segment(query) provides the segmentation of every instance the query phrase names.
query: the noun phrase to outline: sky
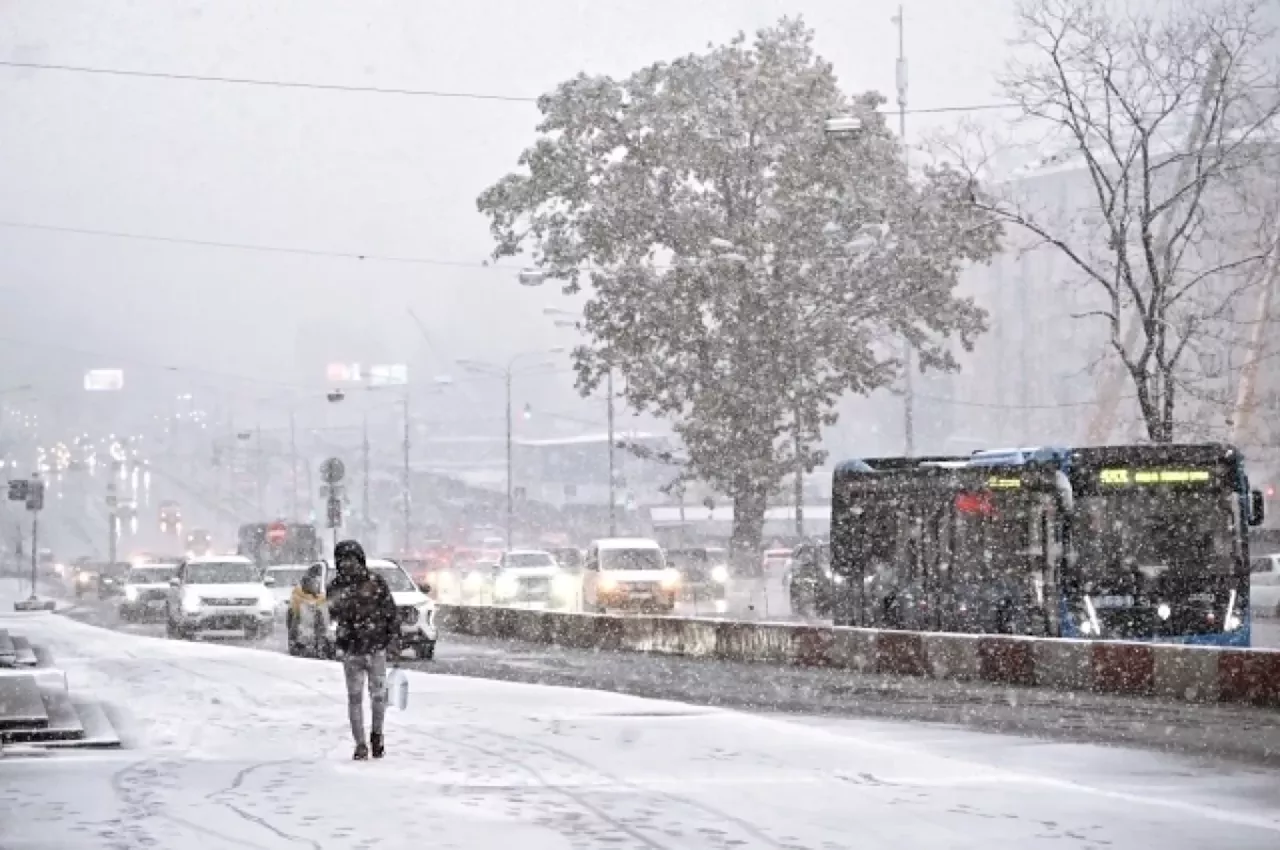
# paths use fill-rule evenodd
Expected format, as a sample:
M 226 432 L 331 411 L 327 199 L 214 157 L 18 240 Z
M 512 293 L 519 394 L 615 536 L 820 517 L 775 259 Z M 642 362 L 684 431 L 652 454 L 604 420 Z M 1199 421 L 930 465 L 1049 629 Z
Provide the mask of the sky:
M 544 306 L 575 307 L 554 288 L 520 288 L 511 270 L 483 267 L 492 242 L 474 202 L 478 192 L 513 168 L 539 117 L 531 102 L 306 90 L 0 67 L 0 293 L 0 346 L 9 386 L 34 381 L 40 393 L 77 403 L 82 368 L 123 366 L 129 387 L 210 388 L 240 399 L 280 393 L 279 385 L 321 384 L 323 360 L 409 362 L 414 382 L 457 371 L 456 358 L 504 359 L 519 350 L 573 345 L 573 331 L 553 328 Z M 128 0 L 6 0 L 0 3 L 0 61 L 535 98 L 577 72 L 624 75 L 645 64 L 699 50 L 792 13 L 804 15 L 847 89 L 892 92 L 897 42 L 891 2 L 732 0 L 619 2 L 480 0 L 464 3 L 333 0 Z M 911 108 L 954 107 L 997 100 L 993 76 L 1004 54 L 1012 0 L 917 0 L 906 7 Z M 409 263 L 236 250 L 23 228 L 15 223 L 417 260 Z M 582 410 L 564 373 L 529 380 L 524 391 L 548 407 Z M 911 115 L 909 135 L 954 116 Z M 421 317 L 428 343 L 406 311 Z

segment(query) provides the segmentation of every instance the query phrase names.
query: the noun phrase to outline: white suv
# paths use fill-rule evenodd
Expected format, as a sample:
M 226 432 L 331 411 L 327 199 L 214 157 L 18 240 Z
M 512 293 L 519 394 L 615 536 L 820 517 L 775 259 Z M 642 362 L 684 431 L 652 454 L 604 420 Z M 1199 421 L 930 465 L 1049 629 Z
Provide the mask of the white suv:
M 393 561 L 381 559 L 368 559 L 367 564 L 370 571 L 380 576 L 386 581 L 395 602 L 400 620 L 401 643 L 403 648 L 412 648 L 419 659 L 433 660 L 438 636 L 434 601 L 416 585 L 407 572 Z
M 540 550 L 512 550 L 503 553 L 499 565 L 499 572 L 495 582 L 494 601 L 499 605 L 515 603 L 570 608 L 576 605 L 580 581 L 578 577 L 565 572 L 552 553 Z
M 169 638 L 224 637 L 265 637 L 273 632 L 275 600 L 257 565 L 247 558 L 236 556 L 209 556 L 190 559 L 182 563 L 170 583 L 166 605 L 166 633 Z

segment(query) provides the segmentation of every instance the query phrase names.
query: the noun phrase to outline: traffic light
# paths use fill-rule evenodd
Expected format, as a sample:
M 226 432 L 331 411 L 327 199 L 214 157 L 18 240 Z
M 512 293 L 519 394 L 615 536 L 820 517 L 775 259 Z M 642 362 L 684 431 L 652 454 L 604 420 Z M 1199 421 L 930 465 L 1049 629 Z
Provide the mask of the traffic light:
M 31 482 L 26 479 L 18 479 L 8 481 L 8 497 L 10 501 L 24 501 L 28 499 L 29 489 Z
M 30 511 L 38 511 L 43 509 L 44 501 L 44 484 L 40 481 L 31 481 L 29 487 L 26 502 L 26 508 Z

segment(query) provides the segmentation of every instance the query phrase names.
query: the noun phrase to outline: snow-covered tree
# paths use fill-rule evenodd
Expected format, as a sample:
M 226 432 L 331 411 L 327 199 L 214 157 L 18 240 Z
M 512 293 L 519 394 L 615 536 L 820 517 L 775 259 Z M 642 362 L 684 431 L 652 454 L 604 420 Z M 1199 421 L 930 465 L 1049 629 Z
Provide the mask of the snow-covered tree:
M 1116 405 L 1126 384 L 1136 400 L 1149 440 L 1173 441 L 1177 425 L 1187 437 L 1203 436 L 1206 408 L 1181 418 L 1178 406 L 1188 398 L 1232 407 L 1229 395 L 1201 366 L 1243 347 L 1257 321 L 1257 304 L 1275 248 L 1280 87 L 1271 32 L 1262 21 L 1262 0 L 1170 0 L 1140 5 L 1093 0 L 1021 0 L 1018 11 L 1017 56 L 1000 81 L 1005 94 L 1022 112 L 1021 125 L 1038 150 L 1050 152 L 1056 165 L 1076 168 L 1075 190 L 1045 205 L 1028 196 L 1027 181 L 998 181 L 988 168 L 992 144 L 961 137 L 946 148 L 973 175 L 987 179 L 987 191 L 975 192 L 975 205 L 1032 238 L 1035 247 L 1057 251 L 1071 270 L 1066 283 L 1085 287 L 1091 307 L 1078 317 L 1103 324 L 1107 349 L 1098 355 L 1113 371 L 1103 382 L 1088 440 L 1105 442 L 1112 428 Z
M 884 100 L 871 92 L 852 100 L 841 92 L 830 65 L 814 54 L 811 31 L 797 20 L 784 19 L 776 26 L 701 53 L 645 67 L 623 80 L 583 74 L 541 98 L 537 141 L 520 156 L 521 170 L 499 180 L 478 198 L 478 209 L 490 219 L 497 259 L 528 252 L 534 265 L 571 295 L 585 286 L 591 297 L 582 314 L 590 343 L 575 350 L 579 389 L 588 393 L 610 367 L 625 377 L 628 403 L 670 417 L 688 453 L 680 474 L 708 482 L 731 499 L 735 511 L 733 549 L 742 560 L 758 550 L 766 499 L 786 476 L 821 464 L 820 429 L 835 421 L 834 404 L 844 392 L 866 393 L 891 385 L 901 372 L 897 341 L 905 336 L 915 348 L 922 368 L 956 368 L 945 345 L 953 333 L 965 347 L 984 329 L 984 312 L 954 293 L 959 272 L 969 262 L 986 260 L 997 247 L 999 226 L 968 202 L 968 179 L 950 170 L 931 171 L 908 181 L 899 144 L 875 110 Z M 828 117 L 861 114 L 862 126 L 851 140 L 827 137 Z

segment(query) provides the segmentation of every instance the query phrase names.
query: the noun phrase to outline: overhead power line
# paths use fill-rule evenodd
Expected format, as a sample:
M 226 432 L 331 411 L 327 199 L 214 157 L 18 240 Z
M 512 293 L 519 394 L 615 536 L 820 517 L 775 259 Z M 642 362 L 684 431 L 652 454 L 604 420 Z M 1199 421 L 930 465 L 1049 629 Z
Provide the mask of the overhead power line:
M 296 89 L 361 94 L 395 95 L 441 99 L 519 103 L 537 103 L 538 97 L 492 93 L 328 83 L 214 75 L 207 75 L 48 63 L 6 61 L 0 60 L 0 67 L 28 70 L 48 71 L 107 76 L 271 88 Z M 906 109 L 906 114 L 935 114 L 1017 109 L 1017 103 L 991 103 Z
M 141 78 L 273 88 L 282 88 L 355 93 L 412 96 L 446 99 L 526 103 L 536 103 L 536 97 L 486 93 L 328 83 L 207 75 L 42 63 L 0 61 L 0 66 L 20 69 L 63 72 L 107 76 Z
M 0 220 L 0 228 L 19 229 L 192 246 L 269 253 L 391 263 L 467 268 L 480 268 L 495 269 L 516 273 L 521 267 L 484 262 L 450 260 L 426 257 L 403 256 L 273 245 L 266 244 L 190 238 L 92 228 L 85 228 L 37 223 Z

